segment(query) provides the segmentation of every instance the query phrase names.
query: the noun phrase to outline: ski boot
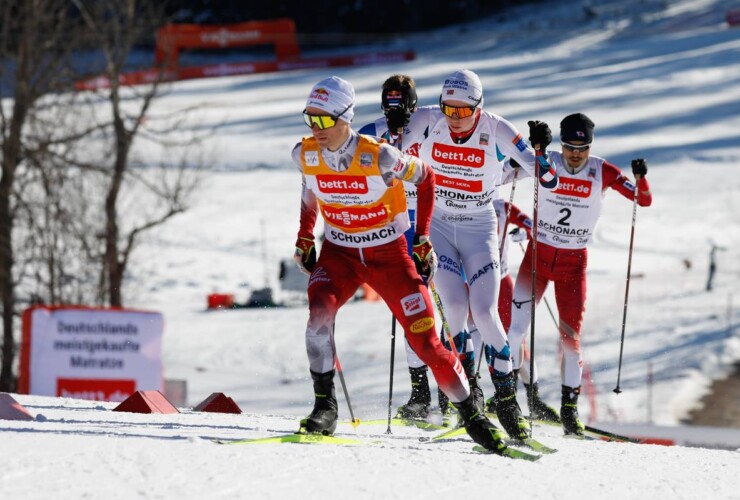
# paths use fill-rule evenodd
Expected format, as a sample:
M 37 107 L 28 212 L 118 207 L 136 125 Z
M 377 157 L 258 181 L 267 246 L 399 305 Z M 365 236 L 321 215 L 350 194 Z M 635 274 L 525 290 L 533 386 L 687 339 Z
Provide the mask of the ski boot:
M 503 427 L 512 439 L 523 440 L 531 437 L 531 428 L 528 421 L 523 416 L 516 397 L 516 380 L 512 372 L 502 377 L 492 377 L 495 389 L 496 414 L 499 421 Z
M 529 408 L 529 412 L 533 419 L 538 420 L 557 423 L 561 423 L 561 419 L 556 410 L 548 405 L 539 397 L 538 390 L 538 383 L 534 382 L 532 385 L 524 383 L 527 395 L 527 401 Z
M 485 409 L 485 399 L 483 391 L 478 382 L 478 376 L 472 374 L 468 379 L 471 393 L 475 402 L 476 406 L 481 413 L 484 413 Z
M 451 404 L 458 410 L 462 423 L 470 437 L 477 443 L 486 449 L 495 453 L 501 454 L 506 448 L 504 432 L 499 429 L 487 418 L 480 412 L 477 406 L 472 393 L 465 401 Z
M 565 435 L 584 436 L 585 426 L 578 418 L 578 410 L 577 405 L 580 392 L 580 387 L 570 387 L 562 385 L 562 397 L 561 410 L 560 414 Z
M 409 400 L 406 404 L 399 407 L 397 411 L 396 418 L 423 420 L 427 418 L 429 414 L 431 401 L 431 396 L 427 372 L 429 371 L 426 365 L 418 368 L 410 368 L 412 392 Z
M 321 374 L 311 371 L 311 375 L 313 382 L 315 397 L 315 404 L 313 410 L 305 419 L 301 420 L 301 429 L 308 433 L 316 433 L 326 435 L 332 435 L 337 427 L 338 413 L 338 409 L 333 379 L 335 371 L 334 370 Z
M 493 397 L 488 398 L 485 403 L 485 413 L 491 416 L 495 416 L 496 410 L 496 405 L 495 396 L 491 396 Z
M 446 395 L 438 388 L 438 395 L 439 407 L 442 417 L 442 427 L 450 427 L 452 422 L 452 410 L 454 407 L 450 402 Z

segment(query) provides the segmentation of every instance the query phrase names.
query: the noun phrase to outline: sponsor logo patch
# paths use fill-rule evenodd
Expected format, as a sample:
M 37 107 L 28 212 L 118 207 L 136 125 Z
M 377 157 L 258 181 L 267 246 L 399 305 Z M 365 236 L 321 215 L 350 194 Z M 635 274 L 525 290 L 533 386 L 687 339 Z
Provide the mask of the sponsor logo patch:
M 592 188 L 592 182 L 590 181 L 579 179 L 575 179 L 561 178 L 558 187 L 552 193 L 583 198 L 586 198 L 590 196 Z
M 316 283 L 323 282 L 327 283 L 331 281 L 327 275 L 326 270 L 322 267 L 316 267 L 310 276 L 308 287 L 312 286 Z
M 61 397 L 67 397 L 79 399 L 102 401 L 114 401 L 118 402 L 123 401 L 132 395 L 136 390 L 136 381 L 128 379 L 85 379 L 57 378 L 56 396 Z
M 304 152 L 304 161 L 307 166 L 312 167 L 319 166 L 319 158 L 318 151 L 309 150 Z
M 426 310 L 426 304 L 422 294 L 418 292 L 407 296 L 401 299 L 401 303 L 405 316 L 412 316 Z
M 445 79 L 444 86 L 450 86 L 456 88 L 467 90 L 468 88 L 468 82 L 464 80 L 449 79 Z M 451 90 L 446 91 L 449 93 L 450 91 Z
M 512 141 L 512 142 L 520 152 L 526 151 L 527 147 L 526 143 L 521 135 L 522 134 L 517 134 L 517 135 Z
M 410 327 L 410 331 L 413 333 L 421 333 L 429 330 L 434 327 L 434 318 L 427 317 L 418 320 L 413 323 Z
M 373 206 L 361 207 L 344 207 L 338 208 L 327 205 L 322 207 L 322 213 L 327 222 L 329 222 L 336 226 L 359 229 L 378 226 L 384 224 L 388 221 L 388 211 L 386 207 L 383 203 L 379 203 Z
M 359 194 L 366 194 L 368 191 L 367 179 L 363 176 L 322 175 L 317 175 L 316 178 L 319 190 L 324 193 Z
M 326 89 L 322 88 L 316 88 L 312 94 L 311 93 L 310 99 L 315 99 L 324 102 L 328 102 L 329 98 L 329 93 Z
M 481 133 L 480 136 L 479 140 L 479 144 L 485 146 L 489 145 L 489 134 L 483 133 Z
M 350 234 L 342 232 L 339 230 L 330 230 L 328 239 L 331 241 L 336 241 L 347 242 L 355 244 L 370 243 L 375 243 L 389 240 L 398 237 L 396 229 L 392 226 L 388 226 L 374 231 L 369 231 L 364 234 Z
M 485 162 L 485 152 L 481 149 L 434 143 L 432 150 L 432 156 L 435 161 L 449 165 L 463 166 L 464 167 L 479 168 L 483 167 Z
M 372 166 L 373 162 L 373 155 L 370 153 L 361 153 L 360 156 L 359 161 L 361 166 L 367 168 Z
M 436 173 L 435 177 L 437 186 L 451 188 L 469 192 L 480 193 L 482 190 L 482 181 L 474 181 L 463 179 L 447 177 Z

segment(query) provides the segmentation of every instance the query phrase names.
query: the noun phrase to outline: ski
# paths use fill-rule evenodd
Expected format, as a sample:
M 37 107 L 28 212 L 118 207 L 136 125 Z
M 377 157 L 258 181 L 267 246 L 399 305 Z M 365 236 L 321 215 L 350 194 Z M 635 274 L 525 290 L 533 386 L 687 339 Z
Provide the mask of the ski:
M 473 447 L 474 451 L 481 453 L 501 456 L 514 459 L 519 459 L 534 462 L 540 459 L 542 455 L 525 452 L 517 449 L 508 447 L 498 451 L 492 451 L 478 445 Z
M 569 435 L 564 435 L 563 438 L 572 440 L 591 441 L 603 441 L 603 439 L 595 437 L 591 435 L 585 435 L 587 434 L 582 435 L 568 434 Z
M 419 438 L 420 440 L 433 441 L 439 441 L 449 439 L 456 437 L 460 435 L 466 435 L 466 431 L 464 427 L 456 427 L 456 428 L 448 430 L 442 433 L 437 435 L 430 438 Z
M 531 437 L 524 440 L 518 440 L 509 438 L 505 440 L 507 446 L 523 446 L 543 454 L 551 454 L 557 452 L 557 449 L 551 447 Z M 462 427 L 450 430 L 431 438 L 419 438 L 420 441 L 432 442 L 445 440 L 454 438 L 458 436 L 467 435 L 466 430 Z
M 405 426 L 416 427 L 424 430 L 431 431 L 440 430 L 446 428 L 442 425 L 436 424 L 423 420 L 396 418 L 391 418 L 391 425 Z M 388 424 L 388 419 L 379 419 L 375 420 L 363 421 L 364 424 L 374 425 L 381 424 Z
M 599 440 L 611 442 L 626 442 L 636 444 L 642 444 L 643 440 L 622 435 L 587 425 L 585 424 L 584 431 L 585 436 Z M 534 423 L 541 425 L 556 426 L 560 428 L 561 424 L 550 421 L 535 420 Z M 573 437 L 573 435 L 565 437 Z
M 362 441 L 354 439 L 337 437 L 329 435 L 296 432 L 298 433 L 293 433 L 264 438 L 228 440 L 216 440 L 215 442 L 219 444 L 262 444 L 285 443 L 316 444 L 343 445 L 348 446 L 366 444 Z
M 585 432 L 589 433 L 595 437 L 601 438 L 601 439 L 609 441 L 626 442 L 636 444 L 641 444 L 643 440 L 622 435 L 601 429 L 586 425 L 585 428 Z
M 542 454 L 552 454 L 557 452 L 558 450 L 554 448 L 548 446 L 544 444 L 533 438 L 528 438 L 523 440 L 507 440 L 507 445 L 511 445 L 515 446 L 519 445 L 524 446 Z

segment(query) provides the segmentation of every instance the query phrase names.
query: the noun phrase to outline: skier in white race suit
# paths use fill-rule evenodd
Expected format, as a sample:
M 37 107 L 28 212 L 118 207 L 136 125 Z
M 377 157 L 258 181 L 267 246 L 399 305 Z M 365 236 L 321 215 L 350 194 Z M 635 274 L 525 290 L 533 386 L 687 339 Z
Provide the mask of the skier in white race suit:
M 442 115 L 432 114 L 428 123 L 419 123 L 422 117 L 412 116 L 409 128 L 429 128 L 428 136 L 421 145 L 419 157 L 434 170 L 436 179 L 435 202 L 430 237 L 438 256 L 439 268 L 431 287 L 434 293 L 437 284 L 444 312 L 457 352 L 463 351 L 461 358 L 469 379 L 475 378 L 474 355 L 467 326 L 469 310 L 483 340 L 487 364 L 496 392 L 495 400 L 497 417 L 511 437 L 521 439 L 531 434 L 529 424 L 523 417 L 516 399 L 516 387 L 512 366 L 511 350 L 497 310 L 500 282 L 498 223 L 493 204 L 499 195 L 504 159 L 513 158 L 531 175 L 535 174 L 535 155 L 513 125 L 501 117 L 483 110 L 483 89 L 479 77 L 469 69 L 455 72 L 444 80 L 439 102 Z M 552 190 L 557 184 L 557 176 L 545 157 L 540 157 L 536 174 L 543 188 Z M 543 122 L 530 121 L 530 141 L 544 149 L 551 140 L 550 128 Z M 481 391 L 477 403 L 482 412 L 484 403 Z M 467 283 L 462 278 L 463 267 Z
M 577 113 L 565 117 L 560 124 L 561 152 L 549 152 L 550 163 L 556 168 L 559 180 L 558 189 L 541 191 L 539 195 L 535 300 L 539 302 L 550 280 L 554 283 L 558 315 L 562 356 L 562 394 L 560 415 L 565 434 L 583 435 L 584 425 L 578 418 L 577 404 L 580 391 L 583 361 L 580 343 L 581 328 L 585 311 L 586 285 L 587 249 L 602 211 L 602 205 L 607 189 L 611 188 L 629 200 L 637 199 L 637 204 L 647 207 L 653 202 L 647 177 L 647 162 L 643 159 L 634 159 L 630 165 L 637 182 L 636 186 L 614 165 L 599 157 L 589 155 L 593 139 L 594 124 L 585 114 Z M 530 327 L 532 286 L 532 245 L 530 241 L 518 273 L 512 301 L 512 321 L 509 334 L 515 369 L 520 368 L 522 361 L 520 348 Z M 537 384 L 537 369 L 531 376 L 531 385 Z
M 373 136 L 396 147 L 403 152 L 417 156 L 421 144 L 428 132 L 427 128 L 417 127 L 413 129 L 408 127 L 412 113 L 419 113 L 417 124 L 427 123 L 431 121 L 430 114 L 435 113 L 441 118 L 441 112 L 438 107 L 425 106 L 419 109 L 415 82 L 411 76 L 400 74 L 395 74 L 386 79 L 381 88 L 381 106 L 384 116 L 362 127 L 358 133 Z M 430 415 L 431 397 L 428 375 L 428 366 L 418 357 L 407 340 L 405 344 L 406 356 L 410 374 L 412 391 L 408 402 L 397 409 L 396 418 L 425 419 Z M 409 253 L 413 253 L 413 239 L 416 223 L 417 189 L 414 183 L 403 181 L 407 202 L 407 209 L 411 227 L 405 234 Z M 440 391 L 440 397 L 445 399 L 444 393 Z M 442 412 L 447 413 L 446 403 Z

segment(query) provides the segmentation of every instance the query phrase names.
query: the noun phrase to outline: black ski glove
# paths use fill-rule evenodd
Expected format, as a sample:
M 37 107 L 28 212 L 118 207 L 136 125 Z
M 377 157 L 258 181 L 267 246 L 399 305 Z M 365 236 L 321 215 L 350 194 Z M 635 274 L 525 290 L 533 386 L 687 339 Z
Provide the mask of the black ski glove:
M 411 117 L 411 112 L 405 108 L 399 107 L 395 107 L 387 110 L 385 113 L 386 122 L 389 130 L 395 133 L 401 129 L 401 130 L 407 126 Z
M 552 141 L 552 136 L 551 131 L 547 123 L 540 121 L 528 121 L 530 132 L 529 140 L 533 147 L 539 145 L 543 152 Z
M 647 163 L 645 159 L 640 158 L 632 160 L 631 164 L 632 170 L 633 175 L 637 178 L 645 176 L 647 172 Z

